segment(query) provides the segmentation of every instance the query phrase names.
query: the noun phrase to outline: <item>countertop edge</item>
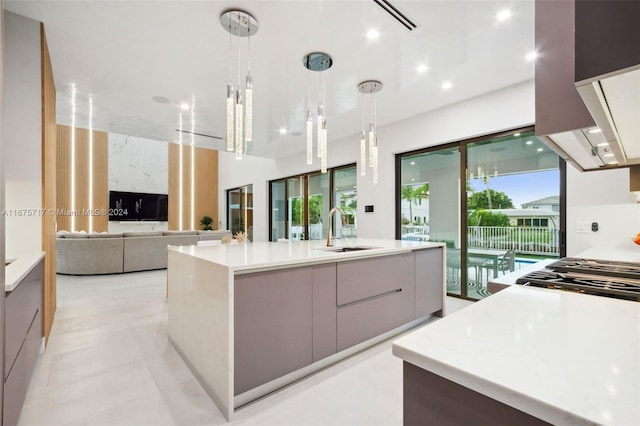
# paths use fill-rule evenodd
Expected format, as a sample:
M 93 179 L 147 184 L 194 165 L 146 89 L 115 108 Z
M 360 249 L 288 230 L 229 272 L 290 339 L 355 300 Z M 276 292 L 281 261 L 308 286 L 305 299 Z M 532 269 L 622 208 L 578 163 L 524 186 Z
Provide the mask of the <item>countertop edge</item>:
M 14 261 L 5 267 L 5 293 L 8 293 L 14 290 L 45 256 L 45 252 L 35 252 L 33 253 L 21 254 L 15 257 Z

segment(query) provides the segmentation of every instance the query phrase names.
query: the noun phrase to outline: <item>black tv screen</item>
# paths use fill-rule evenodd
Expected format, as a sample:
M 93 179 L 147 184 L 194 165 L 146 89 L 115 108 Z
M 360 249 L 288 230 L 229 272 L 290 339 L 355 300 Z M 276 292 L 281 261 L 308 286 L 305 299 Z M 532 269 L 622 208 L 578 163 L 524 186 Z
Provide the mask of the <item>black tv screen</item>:
M 164 221 L 168 221 L 168 195 L 164 194 L 158 194 L 134 192 L 109 191 L 109 221 L 140 221 L 145 220 Z

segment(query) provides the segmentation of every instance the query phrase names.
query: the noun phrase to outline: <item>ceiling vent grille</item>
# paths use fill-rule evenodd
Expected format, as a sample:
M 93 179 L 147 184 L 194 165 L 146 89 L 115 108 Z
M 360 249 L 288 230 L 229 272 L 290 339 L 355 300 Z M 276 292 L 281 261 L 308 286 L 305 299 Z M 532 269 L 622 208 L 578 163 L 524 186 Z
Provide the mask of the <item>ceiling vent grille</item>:
M 223 139 L 222 137 L 205 134 L 193 132 L 185 130 L 176 129 L 177 132 L 179 132 L 196 135 L 196 136 L 200 136 L 209 138 L 221 140 Z
M 405 15 L 401 12 L 387 0 L 372 0 L 390 15 L 410 31 L 414 30 L 418 26 L 413 22 Z

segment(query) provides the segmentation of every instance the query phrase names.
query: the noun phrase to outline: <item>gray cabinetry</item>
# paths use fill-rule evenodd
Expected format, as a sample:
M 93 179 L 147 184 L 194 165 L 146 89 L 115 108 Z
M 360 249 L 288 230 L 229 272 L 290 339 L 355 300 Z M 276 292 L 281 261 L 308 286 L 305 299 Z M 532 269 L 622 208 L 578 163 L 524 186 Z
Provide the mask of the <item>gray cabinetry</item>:
M 256 273 L 236 276 L 234 298 L 235 355 L 234 378 L 236 395 L 301 368 L 312 363 L 312 267 L 303 267 L 282 270 Z
M 313 266 L 313 305 L 312 309 L 313 335 L 313 362 L 317 361 L 336 353 L 336 263 L 332 264 Z
M 415 319 L 414 296 L 414 253 L 379 258 L 372 258 L 338 264 L 337 271 L 337 350 L 340 351 L 391 330 Z
M 42 328 L 41 313 L 43 260 L 41 260 L 12 292 L 6 293 L 5 306 L 5 351 L 4 402 L 3 425 L 16 425 L 19 416 L 38 355 L 42 339 Z
M 439 249 L 431 249 L 425 250 L 415 251 L 415 317 L 417 318 L 434 313 L 443 309 L 443 250 Z

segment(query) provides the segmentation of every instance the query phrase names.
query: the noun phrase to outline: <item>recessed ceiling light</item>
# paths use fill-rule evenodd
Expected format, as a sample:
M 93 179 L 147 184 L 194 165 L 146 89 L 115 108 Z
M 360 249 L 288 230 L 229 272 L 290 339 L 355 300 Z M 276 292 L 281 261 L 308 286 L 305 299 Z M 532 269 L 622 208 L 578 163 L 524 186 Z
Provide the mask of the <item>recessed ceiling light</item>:
M 447 81 L 443 83 L 441 87 L 443 88 L 441 89 L 447 90 L 451 89 L 453 85 L 452 84 L 450 81 Z
M 614 164 L 618 164 L 618 162 L 614 160 L 610 161 L 607 163 L 612 165 Z
M 530 140 L 528 140 L 527 142 L 526 140 L 526 145 L 530 145 L 534 143 Z
M 153 95 L 152 100 L 158 103 L 165 104 L 167 104 L 171 102 L 170 99 L 167 98 L 162 96 L 154 96 Z
M 410 164 L 411 165 L 415 165 L 415 161 L 411 161 Z
M 414 182 L 415 180 L 415 178 L 412 178 L 411 181 Z
M 499 22 L 501 22 L 505 21 L 510 18 L 512 14 L 511 10 L 507 9 L 505 9 L 497 13 L 496 18 Z
M 281 127 L 279 130 L 279 132 L 282 136 L 283 135 L 287 134 L 287 129 L 285 127 Z
M 368 31 L 366 35 L 369 40 L 375 40 L 379 38 L 380 34 L 376 29 L 372 29 Z
M 594 134 L 601 133 L 601 129 L 599 128 L 594 128 L 596 129 L 592 129 L 587 132 L 590 134 Z
M 537 52 L 533 51 L 531 52 L 530 52 L 525 55 L 525 59 L 528 61 L 532 61 L 536 59 L 537 57 Z
M 186 103 L 181 103 L 180 108 L 183 110 L 188 110 L 190 107 L 190 105 Z
M 542 152 L 543 150 L 543 148 L 539 147 L 541 148 L 537 148 L 538 153 L 539 152 Z
M 423 64 L 421 64 L 417 66 L 416 71 L 419 73 L 425 73 L 428 69 L 427 65 Z
M 607 142 L 603 142 L 596 145 L 599 147 L 608 147 L 609 145 L 609 143 Z
M 612 157 L 615 155 L 612 153 L 608 153 L 603 155 L 605 157 Z
M 516 137 L 520 136 L 520 133 L 516 133 L 512 136 Z

